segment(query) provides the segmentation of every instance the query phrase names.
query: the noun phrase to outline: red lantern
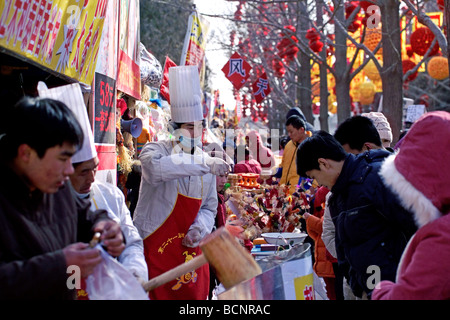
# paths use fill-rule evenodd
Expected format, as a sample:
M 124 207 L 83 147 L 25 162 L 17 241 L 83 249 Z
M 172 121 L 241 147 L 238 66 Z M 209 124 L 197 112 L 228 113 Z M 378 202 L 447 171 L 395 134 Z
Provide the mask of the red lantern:
M 280 78 L 283 77 L 286 71 L 282 62 L 283 61 L 281 61 L 277 59 L 273 59 L 272 62 L 272 66 L 276 76 Z
M 324 44 L 319 40 L 309 41 L 309 46 L 313 52 L 319 53 L 322 49 Z
M 423 57 L 429 48 L 430 48 L 431 44 L 435 37 L 433 33 L 428 27 L 422 27 L 417 29 L 411 34 L 410 41 L 411 47 L 413 52 Z M 432 50 L 429 55 L 430 56 L 436 55 L 439 50 L 439 46 L 437 42 L 436 42 Z
M 414 68 L 416 65 L 413 61 L 409 60 L 404 60 L 402 61 L 403 75 L 407 73 L 406 72 Z M 414 80 L 417 76 L 417 70 L 416 72 L 408 76 L 409 77 L 405 80 L 407 81 L 411 81 Z

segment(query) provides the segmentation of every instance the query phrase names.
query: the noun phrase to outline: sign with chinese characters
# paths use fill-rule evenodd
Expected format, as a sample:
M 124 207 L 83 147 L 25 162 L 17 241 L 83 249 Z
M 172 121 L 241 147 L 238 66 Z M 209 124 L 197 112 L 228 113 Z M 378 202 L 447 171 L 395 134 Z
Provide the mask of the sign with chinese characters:
M 17 0 L 0 1 L 0 46 L 7 49 L 40 65 L 88 85 L 92 84 L 101 36 L 106 12 L 107 0 L 87 1 L 37 0 L 33 1 Z
M 243 86 L 250 75 L 251 66 L 236 52 L 230 57 L 228 62 L 226 63 L 222 69 L 227 79 L 232 83 L 236 90 L 239 90 Z
M 203 67 L 203 63 L 205 54 L 206 41 L 209 28 L 209 22 L 205 19 L 200 16 L 197 12 L 193 12 L 190 16 L 188 22 L 188 27 L 183 47 L 180 65 L 197 65 L 200 73 Z
M 271 90 L 267 76 L 265 72 L 264 74 L 255 81 L 252 86 L 255 99 L 258 104 L 262 102 L 265 98 L 271 91 Z
M 93 116 L 94 140 L 95 144 L 100 144 L 115 145 L 116 128 L 115 123 L 115 106 L 116 102 L 115 95 L 115 80 L 99 73 L 95 73 L 94 88 L 94 112 Z

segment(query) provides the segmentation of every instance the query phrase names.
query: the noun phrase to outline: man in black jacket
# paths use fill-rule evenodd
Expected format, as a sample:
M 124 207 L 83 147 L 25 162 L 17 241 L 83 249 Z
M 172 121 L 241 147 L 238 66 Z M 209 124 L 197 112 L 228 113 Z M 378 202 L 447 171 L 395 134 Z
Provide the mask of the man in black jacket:
M 8 111 L 7 117 L 15 121 L 3 122 L 0 131 L 1 164 L 3 169 L 0 173 L 0 299 L 75 299 L 75 292 L 68 280 L 74 270 L 78 270 L 80 278 L 88 276 L 102 259 L 97 249 L 89 248 L 88 243 L 95 232 L 101 232 L 101 243 L 111 255 L 118 256 L 124 248 L 123 237 L 118 224 L 107 217 L 106 211 L 93 213 L 89 210 L 90 202 L 80 202 L 74 195 L 74 191 L 69 182 L 69 175 L 74 172 L 71 162 L 71 156 L 82 146 L 83 136 L 81 128 L 74 115 L 63 103 L 50 99 L 24 98 Z
M 372 150 L 359 155 L 347 154 L 339 142 L 332 135 L 320 130 L 302 142 L 297 150 L 297 169 L 300 176 L 316 179 L 319 184 L 331 189 L 332 195 L 329 200 L 330 213 L 336 228 L 336 248 L 339 267 L 348 280 L 354 294 L 358 297 L 369 297 L 377 282 L 386 279 L 395 279 L 397 267 L 402 253 L 409 239 L 416 230 L 412 214 L 404 209 L 400 204 L 399 199 L 384 186 L 378 173 L 381 164 L 390 153 L 384 150 Z

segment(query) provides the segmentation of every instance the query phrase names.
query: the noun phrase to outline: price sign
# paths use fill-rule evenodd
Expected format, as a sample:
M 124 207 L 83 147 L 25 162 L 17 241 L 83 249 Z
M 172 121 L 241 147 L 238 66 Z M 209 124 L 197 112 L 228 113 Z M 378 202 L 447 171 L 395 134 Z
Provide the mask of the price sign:
M 115 80 L 99 73 L 95 73 L 94 90 L 94 142 L 97 144 L 115 144 L 116 127 L 115 124 L 115 110 L 116 106 L 115 91 Z

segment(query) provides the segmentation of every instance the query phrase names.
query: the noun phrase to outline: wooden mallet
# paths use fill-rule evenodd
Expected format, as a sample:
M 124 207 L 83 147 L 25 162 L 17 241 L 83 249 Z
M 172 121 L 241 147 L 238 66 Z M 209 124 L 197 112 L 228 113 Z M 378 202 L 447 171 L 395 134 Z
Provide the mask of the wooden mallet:
M 185 263 L 178 266 L 154 278 L 143 284 L 144 291 L 150 291 L 164 284 L 198 268 L 209 262 L 216 272 L 217 277 L 226 289 L 228 289 L 235 285 L 252 278 L 262 273 L 261 268 L 247 250 L 241 246 L 235 238 L 225 227 L 221 227 L 203 239 L 199 245 L 202 251 L 202 254 Z

